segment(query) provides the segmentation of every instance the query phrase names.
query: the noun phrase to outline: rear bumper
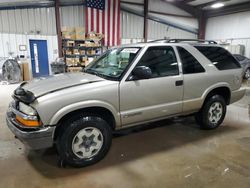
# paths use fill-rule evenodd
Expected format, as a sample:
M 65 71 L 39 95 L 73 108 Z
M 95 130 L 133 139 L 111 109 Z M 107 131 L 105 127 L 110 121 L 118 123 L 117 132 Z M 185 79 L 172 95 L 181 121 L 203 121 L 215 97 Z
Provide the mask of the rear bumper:
M 21 129 L 19 124 L 15 120 L 12 115 L 11 112 L 7 112 L 6 117 L 6 121 L 9 128 L 16 137 L 22 142 L 30 148 L 33 149 L 40 149 L 52 147 L 54 142 L 53 139 L 54 132 L 55 130 L 55 126 L 47 127 L 42 128 L 37 130 L 32 130 L 26 129 L 28 130 L 23 130 Z
M 230 104 L 235 102 L 239 100 L 245 95 L 246 89 L 245 88 L 241 88 L 237 90 L 231 92 L 231 97 Z

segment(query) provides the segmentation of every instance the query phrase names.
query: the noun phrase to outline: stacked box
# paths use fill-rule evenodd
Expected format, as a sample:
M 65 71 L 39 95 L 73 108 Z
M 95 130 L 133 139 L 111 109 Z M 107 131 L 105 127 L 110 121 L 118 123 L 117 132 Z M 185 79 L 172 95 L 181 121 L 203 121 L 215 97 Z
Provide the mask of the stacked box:
M 85 55 L 85 53 L 86 55 L 85 50 L 79 50 L 79 54 L 81 55 Z
M 67 69 L 69 70 L 67 71 L 73 73 L 80 72 L 82 71 L 82 67 L 68 67 Z
M 66 55 L 72 55 L 72 50 L 67 49 L 65 52 Z
M 66 62 L 67 66 L 74 66 L 75 63 L 74 58 L 66 58 Z
M 69 47 L 74 47 L 75 45 L 75 41 L 72 41 L 70 40 L 66 42 L 66 46 Z
M 80 59 L 81 58 L 78 57 L 74 58 L 74 64 L 76 67 L 79 63 L 80 65 Z
M 75 29 L 74 27 L 62 27 L 61 32 L 62 30 L 62 38 L 65 39 L 70 39 L 75 40 L 76 36 Z
M 73 54 L 79 55 L 80 54 L 78 49 L 74 49 L 73 52 Z
M 85 28 L 83 27 L 75 27 L 76 39 L 77 40 L 85 40 Z
M 87 34 L 87 38 L 90 39 L 96 40 L 94 39 L 96 39 L 96 35 L 95 32 L 91 32 Z
M 93 50 L 89 49 L 88 51 L 87 49 L 87 55 L 95 55 L 96 54 L 95 50 Z

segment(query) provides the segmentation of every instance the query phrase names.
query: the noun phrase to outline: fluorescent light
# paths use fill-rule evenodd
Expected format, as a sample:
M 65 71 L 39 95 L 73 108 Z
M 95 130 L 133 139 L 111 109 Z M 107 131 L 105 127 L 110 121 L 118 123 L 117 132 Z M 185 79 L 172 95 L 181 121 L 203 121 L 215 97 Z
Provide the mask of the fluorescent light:
M 222 3 L 214 3 L 216 4 L 212 4 L 211 7 L 212 8 L 216 8 L 214 9 L 222 7 L 225 5 Z

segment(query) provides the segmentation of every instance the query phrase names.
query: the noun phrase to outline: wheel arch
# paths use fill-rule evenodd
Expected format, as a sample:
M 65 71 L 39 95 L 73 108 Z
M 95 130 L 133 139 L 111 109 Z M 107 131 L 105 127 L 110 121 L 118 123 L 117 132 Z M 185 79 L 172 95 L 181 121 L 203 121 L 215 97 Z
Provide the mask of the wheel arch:
M 65 121 L 69 118 L 73 116 L 85 112 L 83 113 L 88 113 L 97 115 L 103 118 L 110 126 L 112 130 L 115 130 L 116 126 L 116 122 L 115 118 L 112 113 L 111 111 L 106 108 L 98 106 L 91 106 L 93 107 L 88 107 L 82 108 L 75 110 L 72 111 L 66 114 L 57 122 L 57 126 L 54 132 L 53 139 L 55 140 L 57 137 L 62 124 Z
M 212 96 L 217 94 L 221 96 L 225 99 L 226 104 L 228 105 L 230 104 L 231 96 L 231 92 L 230 88 L 226 85 L 222 85 L 224 86 L 218 86 L 211 89 L 207 92 L 204 98 L 203 105 L 207 100 L 207 99 L 211 97 Z

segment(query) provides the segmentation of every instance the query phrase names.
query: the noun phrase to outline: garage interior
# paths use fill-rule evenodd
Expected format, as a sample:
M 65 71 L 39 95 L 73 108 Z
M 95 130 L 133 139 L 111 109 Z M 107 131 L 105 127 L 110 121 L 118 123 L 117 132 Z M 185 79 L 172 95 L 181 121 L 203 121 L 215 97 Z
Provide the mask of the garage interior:
M 55 148 L 34 151 L 28 148 L 16 138 L 6 125 L 6 112 L 11 101 L 13 92 L 23 81 L 28 81 L 61 73 L 77 73 L 111 47 L 119 45 L 146 42 L 159 39 L 192 39 L 211 40 L 215 41 L 233 54 L 239 54 L 239 61 L 248 61 L 250 68 L 250 0 L 244 0 L 116 0 L 97 1 L 106 5 L 101 8 L 103 12 L 108 7 L 114 11 L 107 14 L 104 21 L 98 11 L 89 10 L 88 0 L 1 0 L 0 5 L 0 170 L 0 187 L 115 187 L 215 187 L 250 187 L 250 78 L 244 78 L 242 85 L 246 90 L 245 96 L 240 100 L 228 106 L 225 119 L 219 128 L 207 131 L 201 130 L 195 121 L 193 116 L 171 118 L 118 131 L 113 134 L 112 146 L 106 157 L 96 164 L 82 168 L 74 168 L 66 165 L 62 167 Z M 9 65 L 13 66 L 11 70 L 6 69 Z

